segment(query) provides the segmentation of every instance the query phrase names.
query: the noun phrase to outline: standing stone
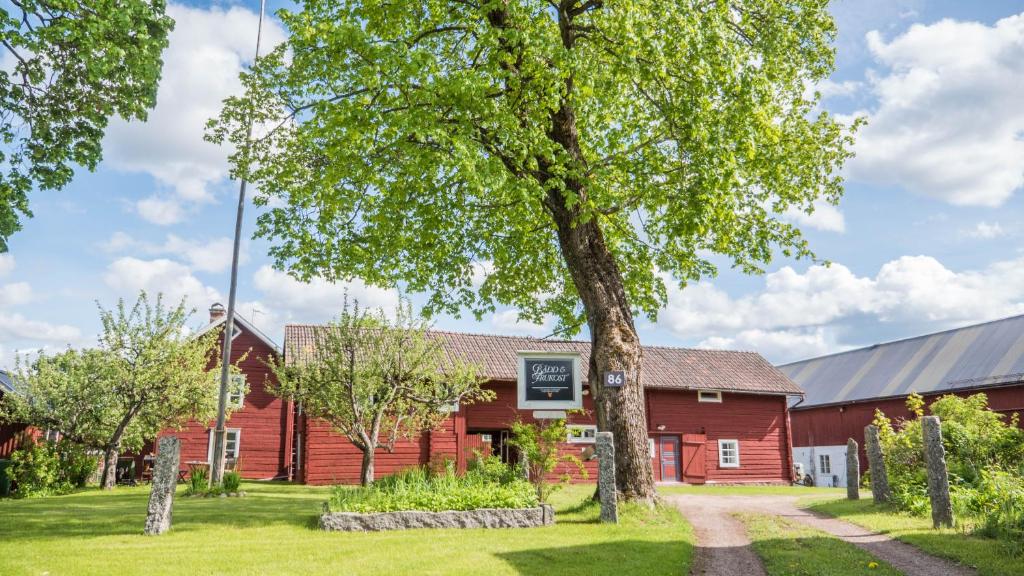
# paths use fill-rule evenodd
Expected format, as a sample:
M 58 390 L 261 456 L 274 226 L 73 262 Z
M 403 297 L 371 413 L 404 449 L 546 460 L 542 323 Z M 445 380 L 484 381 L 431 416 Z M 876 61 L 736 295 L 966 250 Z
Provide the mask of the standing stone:
M 892 495 L 888 480 L 884 459 L 879 439 L 879 432 L 877 427 L 869 424 L 865 429 L 866 448 L 868 457 L 872 494 L 875 503 L 888 503 L 892 501 Z
M 847 498 L 851 500 L 859 500 L 860 471 L 859 466 L 858 444 L 853 438 L 849 438 L 847 446 L 847 464 L 846 468 L 847 494 Z
M 148 535 L 159 535 L 170 529 L 171 525 L 173 500 L 178 478 L 180 450 L 180 442 L 178 438 L 170 436 L 160 438 L 158 445 L 158 452 L 154 468 L 151 493 L 148 506 L 148 511 L 144 533 Z
M 947 468 L 942 440 L 940 419 L 936 416 L 923 416 L 922 421 L 922 430 L 927 474 L 928 492 L 930 497 L 933 525 L 936 529 L 941 526 L 953 527 L 953 513 L 951 504 Z
M 617 493 L 615 481 L 616 476 L 615 467 L 613 436 L 612 432 L 598 432 L 596 438 L 596 449 L 599 462 L 598 487 L 601 506 L 600 515 L 600 522 L 617 523 Z

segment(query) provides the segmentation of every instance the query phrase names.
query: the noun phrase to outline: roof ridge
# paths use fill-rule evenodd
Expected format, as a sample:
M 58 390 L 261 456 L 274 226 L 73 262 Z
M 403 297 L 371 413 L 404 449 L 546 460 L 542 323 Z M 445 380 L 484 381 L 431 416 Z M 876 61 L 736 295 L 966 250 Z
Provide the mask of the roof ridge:
M 915 340 L 929 338 L 935 336 L 964 330 L 1013 320 L 1024 319 L 1024 314 L 1016 314 L 966 325 L 958 327 L 941 330 L 924 334 L 920 334 L 872 344 L 849 349 L 819 356 L 804 359 L 783 364 L 777 365 L 778 368 L 783 368 L 822 359 L 869 350 Z

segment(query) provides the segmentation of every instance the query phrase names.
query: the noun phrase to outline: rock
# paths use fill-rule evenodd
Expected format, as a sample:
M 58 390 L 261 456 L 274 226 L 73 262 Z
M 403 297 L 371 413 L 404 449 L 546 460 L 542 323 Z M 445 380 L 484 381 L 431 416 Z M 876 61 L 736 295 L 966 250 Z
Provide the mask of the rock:
M 144 532 L 147 535 L 160 535 L 171 528 L 173 501 L 177 484 L 180 455 L 180 442 L 178 438 L 171 436 L 161 437 L 158 443 L 158 454 L 154 467 L 153 478 Z
M 221 493 L 217 496 L 220 498 L 226 498 L 227 496 L 227 494 L 225 493 Z
M 925 416 L 921 418 L 927 476 L 929 498 L 930 498 L 933 525 L 936 529 L 941 526 L 952 527 L 954 522 L 950 496 L 947 465 L 942 440 L 940 419 L 936 416 Z
M 617 523 L 617 490 L 615 482 L 615 466 L 613 436 L 612 432 L 598 432 L 596 438 L 596 451 L 599 462 L 598 481 L 598 487 L 601 506 L 600 517 L 601 522 L 612 523 Z
M 376 531 L 424 528 L 522 528 L 549 525 L 554 523 L 554 513 L 552 507 L 547 504 L 539 507 L 523 509 L 482 509 L 463 511 L 446 511 L 440 512 L 418 511 L 408 511 L 373 513 L 366 514 L 346 512 L 325 512 L 320 518 L 319 525 L 322 530 L 331 531 Z
M 875 503 L 889 503 L 892 499 L 892 495 L 888 480 L 884 458 L 879 439 L 879 432 L 877 427 L 869 424 L 865 429 L 865 439 L 869 465 L 872 493 Z
M 859 466 L 858 444 L 853 438 L 849 438 L 847 446 L 847 498 L 851 500 L 859 500 L 860 471 Z

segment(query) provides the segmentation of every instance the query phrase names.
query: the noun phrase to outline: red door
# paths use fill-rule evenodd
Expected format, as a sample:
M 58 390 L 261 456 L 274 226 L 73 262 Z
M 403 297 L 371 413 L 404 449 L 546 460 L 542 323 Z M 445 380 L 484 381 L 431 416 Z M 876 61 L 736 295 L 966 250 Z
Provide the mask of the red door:
M 659 439 L 659 448 L 661 479 L 662 481 L 671 482 L 678 482 L 680 479 L 680 470 L 678 462 L 679 446 L 679 438 L 676 436 L 661 436 Z
M 705 464 L 706 452 L 705 454 L 706 440 L 706 435 L 702 434 L 684 434 L 682 438 L 682 453 L 683 481 L 692 484 L 704 484 L 706 480 Z

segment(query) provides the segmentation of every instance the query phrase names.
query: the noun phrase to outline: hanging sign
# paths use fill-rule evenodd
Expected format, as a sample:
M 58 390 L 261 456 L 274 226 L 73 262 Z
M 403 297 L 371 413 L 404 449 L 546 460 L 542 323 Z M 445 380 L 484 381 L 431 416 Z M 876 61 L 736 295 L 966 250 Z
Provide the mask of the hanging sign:
M 625 382 L 625 371 L 619 370 L 609 371 L 604 373 L 603 383 L 605 388 L 621 388 Z
M 580 366 L 580 358 L 579 353 L 519 351 L 518 356 L 518 409 L 559 410 L 582 408 L 582 382 Z

